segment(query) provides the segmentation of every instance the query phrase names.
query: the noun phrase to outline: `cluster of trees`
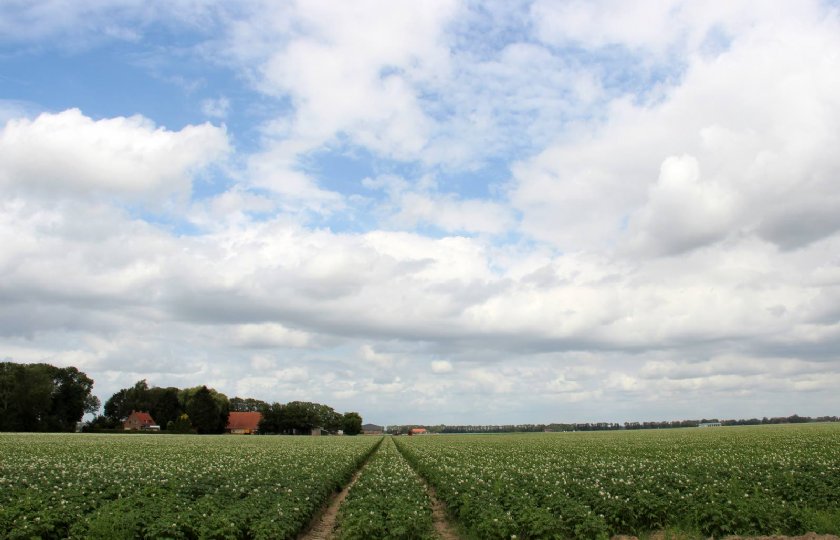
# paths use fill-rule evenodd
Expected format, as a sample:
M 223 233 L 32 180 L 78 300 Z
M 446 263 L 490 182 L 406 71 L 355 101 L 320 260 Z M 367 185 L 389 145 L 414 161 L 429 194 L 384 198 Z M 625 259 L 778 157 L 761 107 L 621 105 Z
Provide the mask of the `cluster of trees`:
M 833 416 L 809 417 L 795 414 L 787 417 L 718 420 L 718 419 L 684 420 L 644 422 L 627 422 L 623 424 L 610 422 L 582 423 L 519 424 L 515 425 L 415 425 L 393 425 L 388 427 L 387 432 L 393 435 L 407 434 L 411 428 L 423 427 L 430 433 L 496 433 L 560 431 L 602 431 L 617 430 L 656 429 L 691 427 L 696 427 L 701 423 L 719 422 L 724 426 L 819 422 L 835 422 L 840 421 L 840 417 Z
M 175 387 L 150 387 L 146 380 L 141 380 L 131 387 L 119 390 L 106 401 L 103 415 L 96 417 L 88 426 L 89 430 L 120 429 L 124 420 L 133 411 L 148 411 L 162 429 L 181 432 L 214 433 L 223 433 L 226 425 L 230 406 L 227 396 L 205 386 L 182 389 Z
M 21 364 L 9 362 L 0 362 L 0 431 L 75 431 L 77 425 L 85 413 L 92 413 L 98 410 L 100 405 L 99 400 L 91 393 L 94 381 L 85 374 L 74 367 L 59 368 L 45 363 L 29 364 Z
M 181 432 L 194 432 L 202 434 L 223 433 L 227 424 L 229 412 L 261 412 L 262 418 L 259 429 L 263 433 L 292 434 L 310 434 L 315 427 L 331 432 L 342 430 L 345 434 L 354 435 L 360 433 L 362 420 L 358 413 L 352 412 L 341 414 L 326 405 L 315 403 L 295 401 L 287 404 L 269 403 L 258 399 L 234 397 L 230 399 L 225 395 L 205 386 L 182 389 L 174 387 L 150 387 L 146 380 L 140 380 L 133 387 L 121 389 L 105 402 L 103 415 L 94 419 L 88 426 L 89 430 L 119 429 L 127 416 L 134 410 L 149 412 L 163 430 Z
M 261 410 L 263 416 L 260 425 L 260 432 L 265 433 L 292 434 L 308 434 L 317 427 L 333 433 L 341 430 L 347 435 L 356 435 L 361 433 L 362 417 L 356 412 L 339 413 L 329 406 L 317 403 L 294 401 L 286 404 L 274 403 Z

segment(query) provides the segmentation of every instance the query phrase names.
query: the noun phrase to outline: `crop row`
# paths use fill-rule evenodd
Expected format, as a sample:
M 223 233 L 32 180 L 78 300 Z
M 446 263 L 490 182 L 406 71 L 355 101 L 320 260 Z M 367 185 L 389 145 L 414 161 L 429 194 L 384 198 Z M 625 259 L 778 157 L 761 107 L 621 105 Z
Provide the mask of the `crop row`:
M 0 538 L 247 538 L 294 538 L 334 491 L 344 485 L 381 439 L 377 438 L 347 437 L 342 438 L 147 436 L 48 434 L 0 434 Z
M 374 538 L 409 539 L 432 538 L 432 515 L 431 504 L 422 481 L 396 449 L 392 440 L 388 436 L 362 471 L 339 510 L 338 522 L 339 538 L 346 540 L 362 540 Z
M 707 536 L 722 536 L 728 534 L 801 534 L 809 530 L 839 534 L 840 526 L 840 425 L 810 425 L 800 426 L 695 429 L 615 433 L 566 433 L 530 435 L 444 436 L 398 438 L 399 447 L 470 534 L 480 538 L 603 538 L 616 534 L 637 534 L 668 527 Z

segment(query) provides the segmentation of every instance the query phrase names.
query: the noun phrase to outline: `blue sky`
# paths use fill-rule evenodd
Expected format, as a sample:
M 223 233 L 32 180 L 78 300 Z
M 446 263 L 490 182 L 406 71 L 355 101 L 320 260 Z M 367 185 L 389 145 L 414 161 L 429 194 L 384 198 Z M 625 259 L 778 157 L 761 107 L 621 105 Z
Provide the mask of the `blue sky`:
M 840 129 L 840 24 L 836 2 L 819 2 L 545 1 L 480 3 L 451 0 L 406 4 L 370 0 L 346 5 L 327 2 L 62 2 L 4 2 L 0 14 L 0 358 L 76 366 L 92 375 L 102 399 L 144 377 L 153 385 L 212 385 L 224 393 L 283 402 L 298 399 L 324 402 L 379 423 L 610 421 L 837 413 L 840 376 L 840 206 L 838 140 Z

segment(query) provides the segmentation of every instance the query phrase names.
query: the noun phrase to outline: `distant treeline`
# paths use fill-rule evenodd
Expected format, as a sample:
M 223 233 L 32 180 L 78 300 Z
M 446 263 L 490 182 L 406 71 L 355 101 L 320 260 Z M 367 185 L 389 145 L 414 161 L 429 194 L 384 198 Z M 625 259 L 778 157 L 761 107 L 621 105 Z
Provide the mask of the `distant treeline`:
M 392 435 L 407 434 L 411 428 L 424 428 L 430 433 L 503 433 L 526 432 L 604 431 L 683 428 L 688 427 L 696 427 L 702 423 L 719 423 L 723 426 L 776 424 L 818 422 L 840 422 L 840 417 L 834 416 L 808 417 L 795 414 L 787 417 L 777 417 L 757 419 L 729 419 L 725 420 L 713 419 L 635 422 L 615 423 L 610 422 L 582 423 L 519 424 L 509 425 L 393 425 L 388 427 L 387 432 Z

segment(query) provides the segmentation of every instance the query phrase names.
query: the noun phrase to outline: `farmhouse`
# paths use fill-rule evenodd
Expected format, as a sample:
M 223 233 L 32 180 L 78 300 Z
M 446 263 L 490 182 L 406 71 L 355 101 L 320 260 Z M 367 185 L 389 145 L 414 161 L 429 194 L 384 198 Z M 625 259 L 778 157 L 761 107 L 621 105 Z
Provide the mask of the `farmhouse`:
M 259 426 L 262 416 L 260 412 L 230 412 L 228 418 L 226 429 L 226 433 L 237 434 L 254 434 L 258 432 Z
M 384 427 L 379 425 L 371 424 L 365 424 L 361 426 L 363 435 L 382 435 L 384 432 Z
M 149 413 L 144 411 L 132 411 L 123 423 L 124 430 L 129 431 L 145 430 L 146 431 L 160 431 L 160 426 L 156 424 L 156 423 Z
M 409 435 L 426 435 L 428 431 L 424 428 L 413 428 L 409 430 Z

